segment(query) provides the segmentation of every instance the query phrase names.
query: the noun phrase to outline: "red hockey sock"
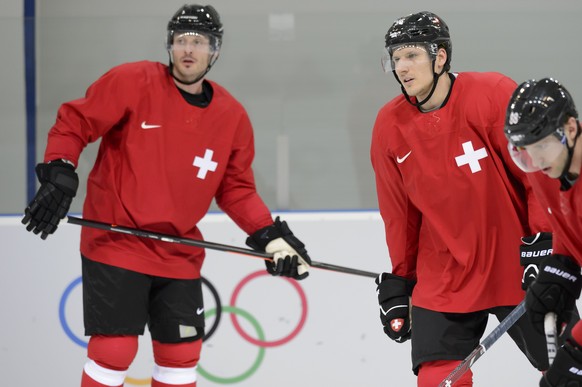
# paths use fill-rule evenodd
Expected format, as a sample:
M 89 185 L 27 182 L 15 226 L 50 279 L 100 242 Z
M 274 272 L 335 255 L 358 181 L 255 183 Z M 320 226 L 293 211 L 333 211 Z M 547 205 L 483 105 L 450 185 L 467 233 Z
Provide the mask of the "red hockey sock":
M 418 377 L 418 387 L 432 387 L 437 386 L 459 365 L 461 361 L 457 360 L 443 361 L 435 361 L 422 363 L 419 370 Z M 458 381 L 454 383 L 454 387 L 470 387 L 473 385 L 472 380 L 473 372 L 469 369 Z
M 196 367 L 181 368 L 160 366 L 155 364 L 154 369 L 151 386 L 154 387 L 196 387 Z
M 101 366 L 90 359 L 85 365 L 82 376 L 81 387 L 122 387 L 126 375 L 126 371 L 111 370 Z
M 81 387 L 113 387 L 122 386 L 128 369 L 134 358 L 137 352 L 138 346 L 138 341 L 137 336 L 101 336 L 97 335 L 91 337 L 87 350 L 89 360 L 85 364 L 82 378 Z
M 163 343 L 153 340 L 153 347 L 155 365 L 152 380 L 152 387 L 196 387 L 196 368 L 200 355 L 202 341 L 198 340 L 193 342 L 177 343 L 171 344 Z

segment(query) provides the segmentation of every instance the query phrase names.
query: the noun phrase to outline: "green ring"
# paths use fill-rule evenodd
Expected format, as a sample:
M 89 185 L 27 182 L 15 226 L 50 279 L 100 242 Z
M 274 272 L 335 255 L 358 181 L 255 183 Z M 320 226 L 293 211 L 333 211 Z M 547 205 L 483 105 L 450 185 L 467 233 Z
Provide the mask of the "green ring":
M 259 347 L 259 352 L 257 358 L 250 368 L 250 369 L 239 375 L 231 377 L 219 377 L 211 374 L 207 371 L 203 369 L 199 363 L 197 369 L 199 374 L 208 380 L 216 383 L 227 384 L 237 383 L 251 376 L 259 367 L 265 355 L 265 347 Z M 248 320 L 255 329 L 260 340 L 264 340 L 265 338 L 264 333 L 258 322 L 251 314 L 244 310 L 237 307 L 229 306 L 223 306 L 221 311 L 226 312 L 235 313 Z M 216 313 L 216 308 L 206 311 L 205 316 L 206 318 L 211 317 Z

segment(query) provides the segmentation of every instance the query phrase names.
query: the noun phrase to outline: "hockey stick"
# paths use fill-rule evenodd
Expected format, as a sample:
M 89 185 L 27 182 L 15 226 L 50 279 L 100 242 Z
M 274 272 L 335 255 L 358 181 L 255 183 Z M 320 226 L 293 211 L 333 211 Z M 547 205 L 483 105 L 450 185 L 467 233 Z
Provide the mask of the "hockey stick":
M 110 224 L 69 216 L 66 219 L 68 223 L 115 232 L 133 235 L 140 237 L 158 240 L 166 242 L 192 246 L 240 254 L 264 259 L 265 260 L 272 260 L 273 254 L 261 252 L 244 248 L 205 241 L 178 237 L 170 235 Z M 312 261 L 310 266 L 315 268 L 373 278 L 377 278 L 378 274 L 366 271 L 339 266 L 320 262 Z
M 557 318 L 556 313 L 550 312 L 545 315 L 544 322 L 544 330 L 546 338 L 549 366 L 553 363 L 557 350 L 557 327 L 556 322 Z
M 525 301 L 522 301 L 514 310 L 510 312 L 490 334 L 468 355 L 437 387 L 452 387 L 454 383 L 458 381 L 463 374 L 470 369 L 477 360 L 503 335 L 525 312 Z

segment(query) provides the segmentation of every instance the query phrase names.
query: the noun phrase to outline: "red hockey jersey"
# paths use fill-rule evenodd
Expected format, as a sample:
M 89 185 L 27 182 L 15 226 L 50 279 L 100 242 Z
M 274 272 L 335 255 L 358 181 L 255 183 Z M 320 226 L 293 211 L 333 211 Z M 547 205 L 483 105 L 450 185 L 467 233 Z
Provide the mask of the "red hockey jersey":
M 564 191 L 559 190 L 560 184 L 559 180 L 550 178 L 541 172 L 527 174 L 534 189 L 535 194 L 537 195 L 541 204 L 547 211 L 553 232 L 553 239 L 552 244 L 554 253 L 568 256 L 582 266 L 582 185 L 580 181 L 576 182 L 571 189 Z
M 251 164 L 254 157 L 253 130 L 246 111 L 223 87 L 211 81 L 213 99 L 207 108 L 189 105 L 180 94 L 166 65 L 144 61 L 114 67 L 88 88 L 86 97 L 63 104 L 59 109 L 56 122 L 49 133 L 44 161 L 62 158 L 70 160 L 76 165 L 81 152 L 87 144 L 101 138 L 98 156 L 88 179 L 83 216 L 94 220 L 189 238 L 202 239 L 197 224 L 206 213 L 213 199 L 248 234 L 272 223 L 271 214 L 256 191 Z M 198 278 L 204 256 L 202 249 L 83 227 L 81 238 L 81 253 L 92 260 L 148 274 L 173 278 Z
M 371 159 L 375 173 L 380 211 L 385 224 L 386 238 L 394 274 L 418 280 L 412 299 L 413 305 L 441 312 L 470 312 L 501 305 L 516 305 L 525 297 L 521 287 L 522 269 L 519 262 L 520 237 L 548 228 L 540 206 L 533 198 L 526 176 L 515 165 L 509 156 L 503 130 L 506 105 L 517 83 L 498 73 L 468 73 L 457 74 L 447 104 L 438 110 L 422 113 L 399 95 L 379 111 L 372 136 Z

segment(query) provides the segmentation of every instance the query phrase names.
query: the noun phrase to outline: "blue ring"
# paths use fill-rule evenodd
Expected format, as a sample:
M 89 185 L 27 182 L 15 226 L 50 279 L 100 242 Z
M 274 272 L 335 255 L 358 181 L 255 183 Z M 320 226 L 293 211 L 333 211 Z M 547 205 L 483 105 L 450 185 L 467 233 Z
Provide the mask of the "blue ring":
M 73 333 L 68 324 L 66 320 L 65 313 L 65 308 L 67 300 L 72 290 L 82 282 L 82 278 L 81 276 L 74 280 L 73 280 L 65 290 L 61 298 L 59 305 L 59 319 L 62 327 L 68 337 L 74 342 L 83 348 L 87 348 L 88 344 L 87 342 L 79 338 Z

